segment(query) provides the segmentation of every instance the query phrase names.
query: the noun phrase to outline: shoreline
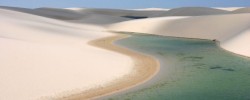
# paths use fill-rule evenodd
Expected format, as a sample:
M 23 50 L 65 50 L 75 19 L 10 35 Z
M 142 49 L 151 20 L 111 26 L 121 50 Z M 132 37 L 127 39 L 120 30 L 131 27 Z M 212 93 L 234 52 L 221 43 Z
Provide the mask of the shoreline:
M 227 52 L 230 53 L 234 54 L 234 55 L 246 58 L 250 58 L 250 57 L 245 55 L 233 52 L 226 49 L 222 47 L 221 43 L 222 42 L 215 39 L 211 39 L 197 38 L 184 37 L 172 36 L 163 35 L 157 34 L 143 33 L 132 32 L 120 31 L 111 31 L 109 32 L 123 33 L 129 33 L 138 34 L 142 35 L 140 34 L 147 35 L 158 36 L 165 37 L 180 38 L 189 39 L 204 40 L 209 41 L 213 41 L 218 47 Z
M 88 99 L 96 99 L 122 91 L 133 87 L 141 84 L 149 80 L 154 76 L 156 75 L 159 70 L 160 66 L 160 65 L 159 61 L 154 58 L 151 57 L 140 53 L 135 52 L 126 48 L 121 47 L 116 45 L 113 43 L 114 41 L 128 37 L 129 35 L 120 34 L 116 34 L 115 36 L 106 37 L 95 40 L 89 41 L 88 44 L 92 46 L 93 46 L 107 50 L 113 51 L 130 57 L 133 61 L 133 72 L 118 79 L 116 79 L 112 82 L 106 85 L 107 86 L 93 88 L 82 92 L 78 94 L 69 95 L 59 99 L 70 100 L 76 100 L 81 99 L 79 100 Z

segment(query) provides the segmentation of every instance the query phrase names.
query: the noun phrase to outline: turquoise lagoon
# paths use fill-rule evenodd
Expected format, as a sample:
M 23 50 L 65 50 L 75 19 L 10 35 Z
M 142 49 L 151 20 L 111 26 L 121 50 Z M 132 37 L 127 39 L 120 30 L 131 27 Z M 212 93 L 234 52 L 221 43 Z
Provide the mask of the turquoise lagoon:
M 161 64 L 159 72 L 152 79 L 145 83 L 125 91 L 101 98 L 105 100 L 250 100 L 250 59 L 245 57 L 240 56 L 226 51 L 217 46 L 215 42 L 207 40 L 191 39 L 158 36 L 154 35 L 148 35 L 134 34 L 130 37 L 117 41 L 114 43 L 120 46 L 125 47 L 137 52 L 141 52 L 147 55 L 149 55 L 159 60 Z

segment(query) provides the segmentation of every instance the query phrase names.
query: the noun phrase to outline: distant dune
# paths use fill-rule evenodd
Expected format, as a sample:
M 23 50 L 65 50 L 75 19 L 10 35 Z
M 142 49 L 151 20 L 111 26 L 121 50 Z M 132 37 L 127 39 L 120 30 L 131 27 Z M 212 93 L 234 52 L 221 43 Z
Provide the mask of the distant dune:
M 51 8 L 45 8 L 31 9 L 25 8 L 9 7 L 0 7 L 0 8 L 10 10 L 26 13 L 40 16 L 52 18 L 57 19 L 63 20 L 67 20 L 80 19 L 83 15 L 83 14 L 75 12 L 73 12 L 70 10 L 63 9 Z
M 107 15 L 93 13 L 89 11 L 85 11 L 77 12 L 79 11 L 74 11 L 67 9 L 50 8 L 46 8 L 30 9 L 23 8 L 7 7 L 0 7 L 0 8 L 17 11 L 20 12 L 32 14 L 45 17 L 51 18 L 59 20 L 64 20 L 70 22 L 76 22 L 80 23 L 93 24 L 98 25 L 109 24 L 124 21 L 130 20 L 130 18 L 126 18 L 117 16 Z
M 215 9 L 219 9 L 229 11 L 233 11 L 239 9 L 244 7 L 225 7 L 227 8 L 223 7 L 214 7 Z
M 225 15 L 211 15 L 207 16 L 187 17 L 169 17 L 151 18 L 136 20 L 122 22 L 114 24 L 109 26 L 109 29 L 115 31 L 136 32 L 162 35 L 179 37 L 194 38 L 208 39 L 212 40 L 215 39 L 220 41 L 221 42 L 221 46 L 227 50 L 243 55 L 248 56 L 250 56 L 250 52 L 245 52 L 250 50 L 250 46 L 237 45 L 240 44 L 249 43 L 250 43 L 250 39 L 243 39 L 243 36 L 250 34 L 246 31 L 250 28 L 250 14 L 227 14 Z M 235 44 L 231 42 L 227 42 L 235 39 L 237 38 L 237 40 L 238 44 Z M 241 35 L 242 39 L 238 39 Z
M 221 14 L 225 14 L 229 13 L 228 11 L 217 9 L 202 7 L 183 7 L 181 8 L 176 8 L 168 10 L 165 14 L 164 14 L 160 16 L 194 16 L 209 15 L 214 15 Z
M 240 8 L 238 9 L 237 9 L 231 12 L 234 13 L 250 13 L 250 8 Z
M 133 10 L 146 11 L 167 11 L 171 9 L 161 8 L 145 8 L 143 9 L 131 9 Z

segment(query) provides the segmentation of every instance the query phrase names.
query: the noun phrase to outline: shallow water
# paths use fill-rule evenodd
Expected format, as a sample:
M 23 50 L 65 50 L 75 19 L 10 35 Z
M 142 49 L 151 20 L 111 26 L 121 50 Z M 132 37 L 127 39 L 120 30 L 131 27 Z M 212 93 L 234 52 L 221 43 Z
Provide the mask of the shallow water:
M 137 34 L 125 39 L 119 40 L 115 43 L 124 47 L 129 48 L 135 51 L 142 52 L 158 59 L 161 64 L 159 73 L 147 82 L 134 88 L 109 96 L 100 99 L 115 100 L 250 100 L 250 59 L 245 57 L 239 56 L 225 51 L 216 45 L 214 42 L 206 40 L 190 39 L 179 38 L 169 37 L 165 37 L 150 35 L 139 35 Z

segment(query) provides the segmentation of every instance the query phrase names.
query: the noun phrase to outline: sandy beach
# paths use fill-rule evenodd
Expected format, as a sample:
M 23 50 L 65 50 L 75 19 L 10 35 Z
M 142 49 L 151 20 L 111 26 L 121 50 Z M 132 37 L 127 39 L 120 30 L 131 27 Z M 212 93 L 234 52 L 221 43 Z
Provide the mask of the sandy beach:
M 118 35 L 110 37 L 103 38 L 95 40 L 89 42 L 90 45 L 120 53 L 124 55 L 128 56 L 132 58 L 134 63 L 133 66 L 134 66 L 133 70 L 130 74 L 126 75 L 122 78 L 115 80 L 112 82 L 103 87 L 99 87 L 88 90 L 79 94 L 75 94 L 64 98 L 60 98 L 58 99 L 71 100 L 76 100 L 93 99 L 97 99 L 102 96 L 107 95 L 124 90 L 135 86 L 141 84 L 146 81 L 150 79 L 156 74 L 159 69 L 159 62 L 155 59 L 149 56 L 138 53 L 125 48 L 123 48 L 113 44 L 114 41 L 124 38 L 128 37 L 128 35 L 124 35 L 118 34 Z

